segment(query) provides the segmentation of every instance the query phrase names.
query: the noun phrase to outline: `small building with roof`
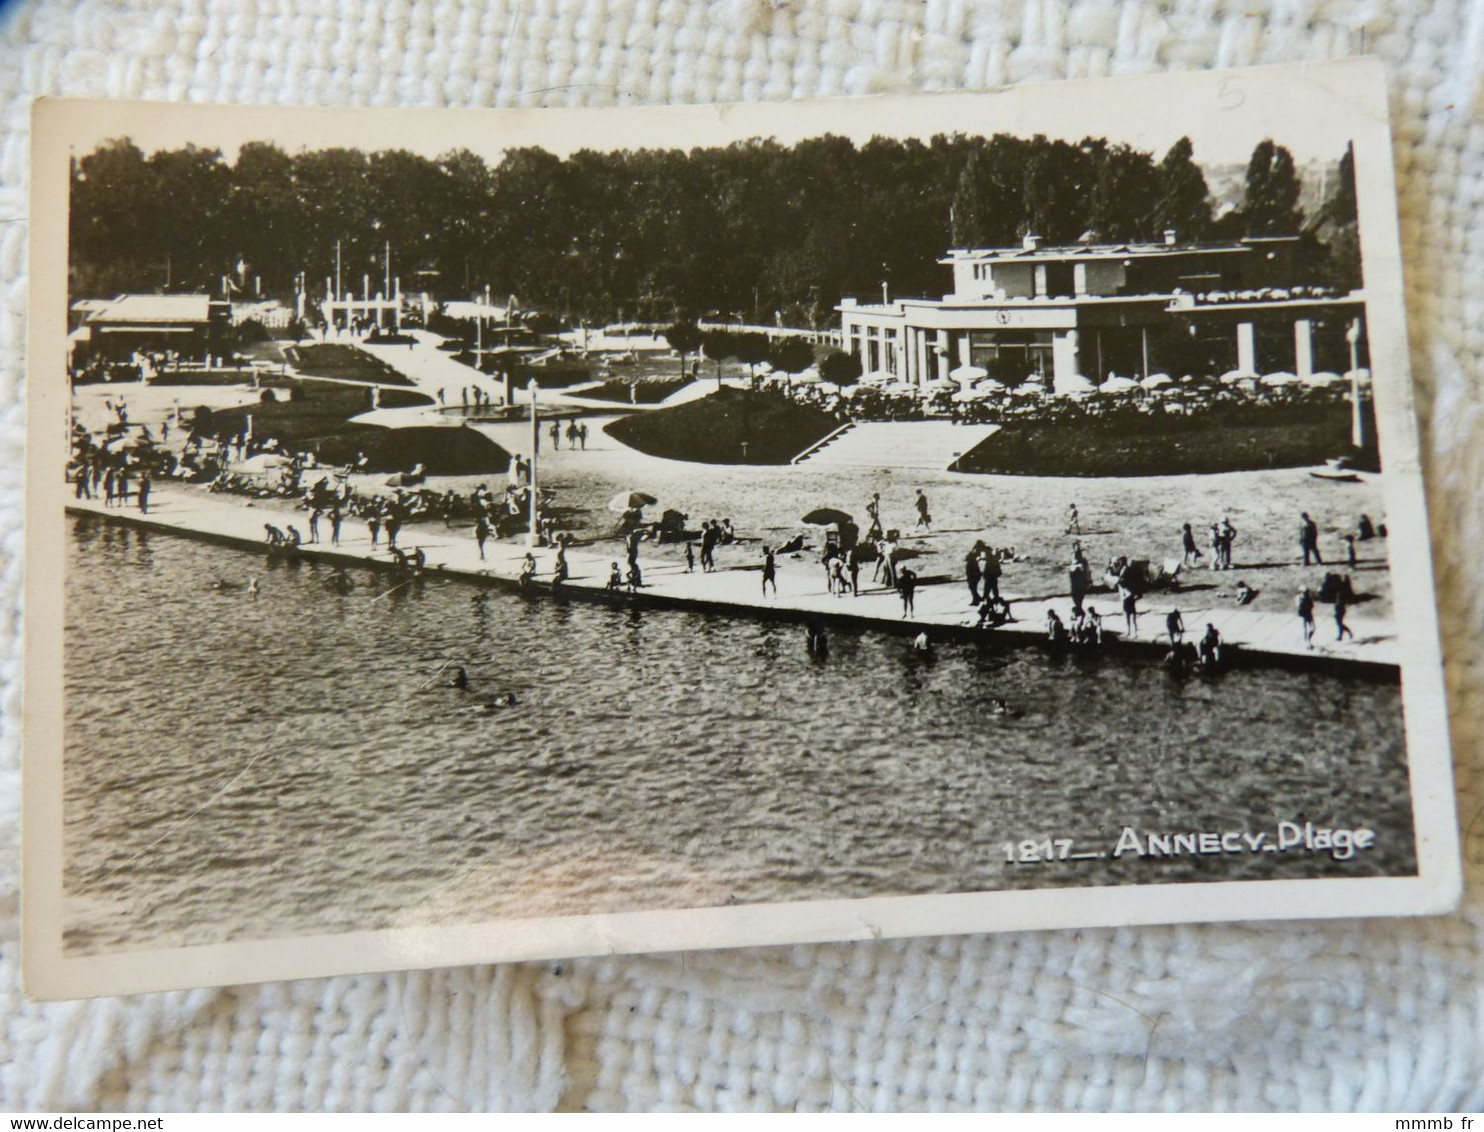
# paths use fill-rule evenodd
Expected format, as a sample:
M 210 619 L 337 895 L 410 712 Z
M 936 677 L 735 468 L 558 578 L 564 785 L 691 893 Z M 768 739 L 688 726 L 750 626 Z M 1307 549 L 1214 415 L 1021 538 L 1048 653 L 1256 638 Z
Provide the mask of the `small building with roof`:
M 230 302 L 203 294 L 124 294 L 110 300 L 82 299 L 71 305 L 71 320 L 77 324 L 69 338 L 72 354 L 106 362 L 127 362 L 137 355 L 173 353 L 181 359 L 206 361 L 226 350 L 232 318 Z
M 838 307 L 843 347 L 859 359 L 863 372 L 883 372 L 916 386 L 948 377 L 956 368 L 974 366 L 1012 387 L 1038 375 L 1057 392 L 1073 392 L 1114 375 L 1142 379 L 1156 373 L 1291 372 L 1303 377 L 1320 370 L 1341 372 L 1363 363 L 1363 293 L 1341 294 L 1314 284 L 1305 246 L 1299 237 L 1246 238 L 1222 243 L 1180 243 L 1172 230 L 1159 242 L 1044 247 L 1038 236 L 1027 236 L 1019 248 L 953 249 L 939 262 L 952 270 L 953 291 L 940 299 L 900 299 L 866 304 L 846 297 Z

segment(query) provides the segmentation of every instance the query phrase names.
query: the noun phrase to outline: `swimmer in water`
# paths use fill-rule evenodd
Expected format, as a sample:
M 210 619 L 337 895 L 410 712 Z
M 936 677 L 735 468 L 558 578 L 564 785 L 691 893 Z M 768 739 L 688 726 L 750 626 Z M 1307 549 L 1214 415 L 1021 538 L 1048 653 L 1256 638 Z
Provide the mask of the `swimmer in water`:
M 461 690 L 467 690 L 469 687 L 469 681 L 466 670 L 463 666 L 457 667 L 455 675 L 450 683 L 450 687 Z
M 247 593 L 256 599 L 259 593 L 259 583 L 255 576 L 249 578 L 247 584 Z
M 486 708 L 490 710 L 516 706 L 518 701 L 514 693 L 504 693 L 492 697 L 486 704 Z

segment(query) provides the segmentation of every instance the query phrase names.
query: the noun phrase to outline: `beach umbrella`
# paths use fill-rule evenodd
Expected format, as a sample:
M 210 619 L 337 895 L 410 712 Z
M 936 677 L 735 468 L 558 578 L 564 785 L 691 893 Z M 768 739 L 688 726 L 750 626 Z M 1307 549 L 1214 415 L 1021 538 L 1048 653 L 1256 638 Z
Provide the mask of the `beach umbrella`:
M 865 372 L 858 380 L 859 384 L 867 386 L 885 386 L 892 383 L 896 380 L 895 375 L 885 371 L 878 371 Z
M 1344 381 L 1340 374 L 1322 371 L 1313 373 L 1301 379 L 1305 385 L 1313 387 L 1328 387 L 1336 385 Z
M 817 368 L 811 366 L 793 376 L 792 381 L 795 384 L 810 385 L 816 385 L 821 383 L 823 379 Z
M 1115 376 L 1105 381 L 1099 388 L 1099 392 L 1110 393 L 1117 393 L 1126 392 L 1140 388 L 1138 383 L 1129 378 L 1121 376 Z
M 951 370 L 948 375 L 949 379 L 965 388 L 980 380 L 989 376 L 987 369 L 974 365 L 961 365 Z
M 1258 375 L 1253 372 L 1234 369 L 1222 374 L 1219 379 L 1223 384 L 1235 384 L 1241 381 L 1257 379 Z
M 288 466 L 291 462 L 289 458 L 281 455 L 269 453 L 261 453 L 245 460 L 237 466 L 240 470 L 250 472 L 263 472 Z
M 1140 382 L 1141 387 L 1147 390 L 1151 390 L 1174 384 L 1173 380 L 1168 374 L 1156 373 L 1148 376 Z
M 816 391 L 822 394 L 829 395 L 839 395 L 842 391 L 841 387 L 836 383 L 825 381 L 821 381 L 816 387 Z
M 657 499 L 651 495 L 640 491 L 631 491 L 618 493 L 608 501 L 607 507 L 610 511 L 620 513 L 640 508 L 657 503 Z
M 899 381 L 893 381 L 882 388 L 886 394 L 898 395 L 917 395 L 919 391 L 918 387 L 909 382 Z
M 991 399 L 997 395 L 996 391 L 983 388 L 973 388 L 956 392 L 952 397 L 953 401 L 959 403 L 977 402 Z
M 852 518 L 850 514 L 834 508 L 818 508 L 811 511 L 802 517 L 802 522 L 811 525 L 833 525 L 852 522 Z
M 1296 383 L 1301 380 L 1294 374 L 1280 371 L 1263 376 L 1259 380 L 1264 386 L 1273 387 L 1281 387 Z
M 1073 374 L 1060 381 L 1063 393 L 1075 396 L 1088 394 L 1097 391 L 1096 383 L 1086 376 L 1078 374 Z

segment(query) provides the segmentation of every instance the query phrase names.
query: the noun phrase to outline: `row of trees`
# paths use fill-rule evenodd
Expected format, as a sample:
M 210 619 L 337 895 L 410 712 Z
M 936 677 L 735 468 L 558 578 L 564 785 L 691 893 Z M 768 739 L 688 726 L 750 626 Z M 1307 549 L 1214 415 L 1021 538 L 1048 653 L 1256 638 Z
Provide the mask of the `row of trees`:
M 861 145 L 830 135 L 786 146 L 767 139 L 692 150 L 581 151 L 563 159 L 535 147 L 507 151 L 494 167 L 466 150 L 431 159 L 409 152 L 330 148 L 290 154 L 267 142 L 245 143 L 230 163 L 217 150 L 190 146 L 146 155 L 127 139 L 110 142 L 73 162 L 70 251 L 75 294 L 216 287 L 224 274 L 250 289 L 287 295 L 301 270 L 315 293 L 334 272 L 338 242 L 346 285 L 359 288 L 362 273 L 381 279 L 387 245 L 406 287 L 464 298 L 489 283 L 494 294 L 579 317 L 662 320 L 683 313 L 732 312 L 750 319 L 819 323 L 843 294 L 877 294 L 884 280 L 896 294 L 933 295 L 945 290 L 938 259 L 949 246 L 1006 246 L 1032 230 L 1050 242 L 1149 239 L 1171 226 L 1184 238 L 1294 232 L 1318 219 L 1299 212 L 1301 180 L 1289 151 L 1265 140 L 1251 156 L 1242 200 L 1222 214 L 1187 138 L 1160 157 L 1093 137 L 1076 143 L 1037 137 L 939 135 L 926 141 L 877 138 Z

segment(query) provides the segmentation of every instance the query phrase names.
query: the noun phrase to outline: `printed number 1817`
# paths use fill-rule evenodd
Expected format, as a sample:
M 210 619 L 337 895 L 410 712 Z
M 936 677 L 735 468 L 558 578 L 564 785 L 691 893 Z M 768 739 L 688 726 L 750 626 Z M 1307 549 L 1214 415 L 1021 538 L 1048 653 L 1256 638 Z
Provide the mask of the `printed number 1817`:
M 1048 839 L 1041 841 L 1025 840 L 1018 842 L 1006 842 L 1003 846 L 1008 863 L 1033 863 L 1055 860 L 1066 860 L 1071 856 L 1073 844 L 1071 839 Z

